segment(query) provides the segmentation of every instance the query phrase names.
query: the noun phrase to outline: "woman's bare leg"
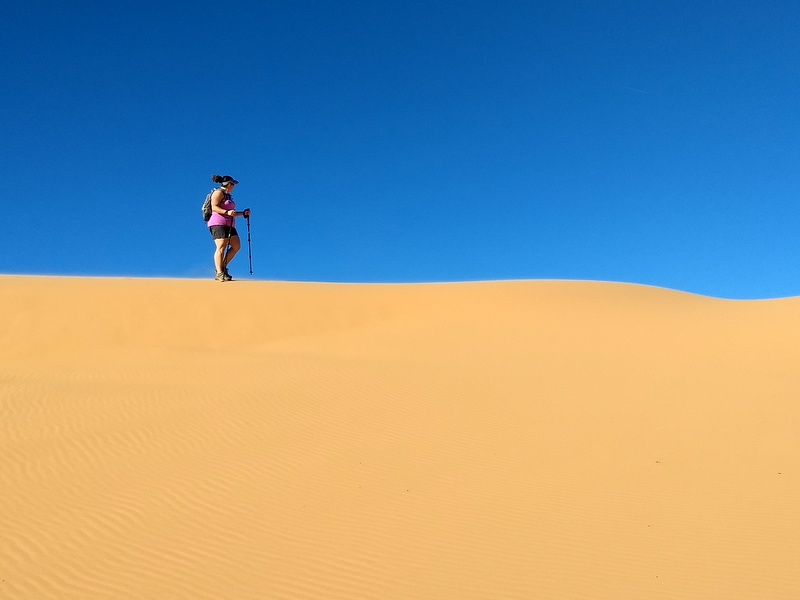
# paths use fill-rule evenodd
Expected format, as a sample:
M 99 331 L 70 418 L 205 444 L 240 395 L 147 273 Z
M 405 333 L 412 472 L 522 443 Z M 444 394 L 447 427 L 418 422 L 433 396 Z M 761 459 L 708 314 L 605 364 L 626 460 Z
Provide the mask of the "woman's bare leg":
M 224 259 L 224 263 L 223 267 L 227 267 L 230 263 L 233 258 L 238 252 L 240 250 L 241 246 L 240 238 L 238 236 L 234 236 L 229 239 L 229 247 L 226 255 Z
M 227 238 L 214 239 L 215 245 L 214 262 L 216 273 L 223 272 L 225 267 L 229 264 L 241 247 L 241 243 L 238 236 L 234 236 L 229 239 Z M 229 247 L 226 256 L 225 248 L 229 243 Z
M 223 261 L 224 251 L 228 241 L 227 238 L 222 238 L 220 239 L 214 239 L 215 247 L 214 258 L 215 272 L 219 273 L 223 271 Z

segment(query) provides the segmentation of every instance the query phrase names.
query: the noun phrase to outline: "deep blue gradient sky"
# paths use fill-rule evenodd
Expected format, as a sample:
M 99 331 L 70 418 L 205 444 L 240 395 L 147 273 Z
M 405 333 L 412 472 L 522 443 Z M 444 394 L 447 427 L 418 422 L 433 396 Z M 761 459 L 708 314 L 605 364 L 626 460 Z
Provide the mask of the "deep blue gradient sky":
M 587 279 L 639 283 L 728 298 L 764 298 L 800 295 L 800 115 L 800 2 L 775 0 L 641 1 L 519 0 L 370 0 L 55 2 L 15 1 L 4 9 L 0 53 L 6 83 L 0 100 L 3 128 L 1 171 L 5 180 L 6 254 L 0 273 L 23 274 L 213 278 L 212 243 L 198 210 L 216 172 L 241 180 L 234 194 L 238 207 L 251 206 L 254 278 L 343 282 L 418 282 L 499 279 Z M 247 248 L 230 270 L 247 278 Z

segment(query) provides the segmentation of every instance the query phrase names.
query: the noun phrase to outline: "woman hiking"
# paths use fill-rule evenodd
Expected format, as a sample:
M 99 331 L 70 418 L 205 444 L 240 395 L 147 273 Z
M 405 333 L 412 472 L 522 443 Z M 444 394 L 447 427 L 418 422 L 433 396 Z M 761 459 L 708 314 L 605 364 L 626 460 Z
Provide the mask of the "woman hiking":
M 241 243 L 234 223 L 237 216 L 250 217 L 250 208 L 238 213 L 235 209 L 235 205 L 231 193 L 233 189 L 239 182 L 229 175 L 212 175 L 212 181 L 221 185 L 211 195 L 211 216 L 208 222 L 208 227 L 215 244 L 214 261 L 217 281 L 228 281 L 233 280 L 227 268 L 233 258 L 241 248 Z

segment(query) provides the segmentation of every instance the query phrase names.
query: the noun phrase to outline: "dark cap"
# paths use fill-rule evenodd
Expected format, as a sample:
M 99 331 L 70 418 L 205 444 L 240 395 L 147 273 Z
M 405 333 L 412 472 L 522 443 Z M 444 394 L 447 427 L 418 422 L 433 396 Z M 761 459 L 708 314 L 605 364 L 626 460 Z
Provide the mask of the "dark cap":
M 230 183 L 237 184 L 239 184 L 239 181 L 228 175 L 224 176 L 223 176 L 221 184 L 226 185 Z

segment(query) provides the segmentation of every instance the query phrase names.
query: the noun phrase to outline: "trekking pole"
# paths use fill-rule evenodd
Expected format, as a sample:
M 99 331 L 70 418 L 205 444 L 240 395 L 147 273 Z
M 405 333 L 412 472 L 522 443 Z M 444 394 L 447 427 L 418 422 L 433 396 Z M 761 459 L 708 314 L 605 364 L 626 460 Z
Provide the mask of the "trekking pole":
M 230 223 L 228 225 L 228 234 L 226 239 L 226 243 L 222 260 L 222 272 L 227 274 L 227 258 L 230 245 L 231 236 L 233 227 L 233 217 L 227 217 L 231 219 Z
M 248 250 L 250 274 L 251 276 L 253 273 L 252 264 L 251 241 L 250 218 L 249 213 L 246 215 L 247 229 L 247 234 Z

